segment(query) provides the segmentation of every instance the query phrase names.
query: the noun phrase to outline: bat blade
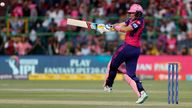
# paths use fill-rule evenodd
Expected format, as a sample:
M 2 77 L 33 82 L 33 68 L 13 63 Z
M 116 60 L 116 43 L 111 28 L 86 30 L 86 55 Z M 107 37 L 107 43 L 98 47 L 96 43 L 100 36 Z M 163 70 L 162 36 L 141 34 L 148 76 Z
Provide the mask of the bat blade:
M 67 25 L 78 26 L 79 27 L 88 28 L 88 25 L 86 21 L 79 20 L 73 19 L 68 18 L 67 21 Z

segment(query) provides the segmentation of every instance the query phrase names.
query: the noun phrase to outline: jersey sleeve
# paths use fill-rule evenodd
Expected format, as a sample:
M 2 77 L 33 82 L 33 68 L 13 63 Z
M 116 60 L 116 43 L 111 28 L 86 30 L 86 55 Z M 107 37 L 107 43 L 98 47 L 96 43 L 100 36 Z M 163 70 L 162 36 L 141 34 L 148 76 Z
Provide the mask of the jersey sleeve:
M 138 29 L 141 25 L 142 21 L 141 23 L 141 20 L 138 20 L 134 21 L 134 22 L 130 24 L 134 30 Z

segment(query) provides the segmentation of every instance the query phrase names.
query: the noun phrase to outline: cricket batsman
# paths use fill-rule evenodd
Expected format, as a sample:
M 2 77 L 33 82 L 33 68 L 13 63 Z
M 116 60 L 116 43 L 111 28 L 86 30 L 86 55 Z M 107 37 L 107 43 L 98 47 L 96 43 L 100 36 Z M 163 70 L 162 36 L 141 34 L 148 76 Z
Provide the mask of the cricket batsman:
M 128 11 L 127 11 L 130 16 L 125 22 L 114 24 L 113 27 L 116 31 L 121 32 L 125 32 L 126 34 L 126 36 L 124 42 L 115 52 L 108 66 L 108 70 L 106 80 L 104 86 L 104 90 L 110 92 L 112 89 L 113 84 L 117 73 L 119 70 L 119 66 L 123 63 L 125 63 L 126 67 L 126 71 L 124 74 L 125 79 L 138 96 L 138 100 L 135 102 L 138 104 L 142 104 L 148 97 L 148 96 L 145 90 L 142 85 L 141 81 L 139 79 L 136 75 L 136 69 L 137 63 L 140 53 L 140 41 L 141 37 L 145 24 L 143 16 L 143 9 L 141 5 L 137 4 L 133 4 Z

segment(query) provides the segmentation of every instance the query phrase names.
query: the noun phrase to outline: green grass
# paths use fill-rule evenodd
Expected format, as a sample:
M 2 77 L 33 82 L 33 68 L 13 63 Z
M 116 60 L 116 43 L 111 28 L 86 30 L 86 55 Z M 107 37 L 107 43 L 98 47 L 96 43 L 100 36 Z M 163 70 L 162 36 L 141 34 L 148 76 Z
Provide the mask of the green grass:
M 179 105 L 167 105 L 167 81 L 158 81 L 146 80 L 142 82 L 150 98 L 144 104 L 140 105 L 135 104 L 137 97 L 127 84 L 123 81 L 116 81 L 114 85 L 112 93 L 107 93 L 103 92 L 102 81 L 36 81 L 14 80 L 0 80 L 0 108 L 118 108 L 116 107 L 123 108 L 133 107 L 136 108 L 161 108 L 163 107 L 170 108 L 174 107 L 179 108 L 191 108 L 192 104 L 192 82 L 188 81 L 179 81 Z

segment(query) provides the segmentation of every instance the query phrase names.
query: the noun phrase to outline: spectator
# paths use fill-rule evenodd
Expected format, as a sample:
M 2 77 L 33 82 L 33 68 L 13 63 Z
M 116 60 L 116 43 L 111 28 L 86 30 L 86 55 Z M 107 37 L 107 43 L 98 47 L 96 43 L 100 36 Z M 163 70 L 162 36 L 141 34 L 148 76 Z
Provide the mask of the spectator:
M 82 44 L 81 50 L 81 54 L 85 56 L 86 55 L 90 55 L 91 54 L 91 50 L 89 46 L 88 45 L 84 43 L 85 44 Z
M 67 43 L 63 43 L 60 47 L 59 50 L 59 54 L 62 55 L 67 55 L 69 52 L 67 46 L 68 48 Z
M 35 43 L 37 38 L 36 31 L 33 29 L 32 29 L 29 35 L 29 41 L 33 46 Z
M 22 32 L 24 29 L 24 21 L 21 19 L 17 17 L 14 17 L 10 19 L 11 33 L 13 35 L 17 35 L 18 33 L 22 33 Z
M 32 23 L 36 22 L 38 14 L 37 7 L 35 3 L 31 1 L 32 2 L 29 2 L 30 16 L 30 22 Z
M 25 17 L 29 17 L 30 15 L 30 10 L 28 6 L 28 1 L 25 1 L 23 4 L 23 16 Z
M 74 6 L 73 8 L 72 6 L 72 10 L 70 14 L 72 18 L 73 18 L 77 19 L 79 15 L 78 7 Z
M 23 15 L 23 9 L 22 0 L 18 0 L 17 4 L 16 2 L 15 5 L 12 11 L 12 15 L 15 17 L 22 17 Z
M 183 47 L 181 50 L 181 55 L 189 55 L 189 51 L 187 47 Z
M 55 22 L 57 25 L 58 26 L 59 26 L 61 22 L 64 17 L 64 11 L 62 10 L 60 5 L 59 4 L 56 4 L 55 8 L 56 6 L 55 12 L 56 16 L 55 14 Z
M 192 15 L 192 0 L 185 0 L 185 1 L 187 12 L 190 18 Z
M 48 39 L 48 54 L 50 55 L 54 55 L 59 54 L 59 45 L 56 39 L 52 37 Z
M 40 16 L 45 16 L 47 11 L 48 11 L 49 5 L 46 1 L 47 0 L 37 0 L 40 2 L 36 4 L 39 4 L 37 6 L 39 7 L 37 7 L 39 15 Z
M 16 45 L 16 50 L 19 56 L 20 55 L 27 55 L 30 51 L 32 48 L 32 47 L 29 43 L 26 37 L 21 37 L 21 41 L 19 41 Z
M 57 54 L 68 55 L 82 55 L 82 48 L 88 55 L 107 54 L 112 54 L 114 50 L 113 47 L 118 45 L 125 36 L 114 32 L 108 33 L 105 34 L 105 38 L 101 35 L 95 37 L 95 32 L 90 31 L 80 28 L 66 25 L 66 17 L 71 17 L 71 18 L 87 20 L 98 23 L 108 23 L 112 24 L 120 19 L 121 20 L 125 20 L 125 13 L 131 4 L 135 3 L 139 3 L 144 4 L 145 11 L 144 13 L 146 18 L 145 37 L 142 36 L 142 54 L 150 54 L 155 55 L 162 54 L 160 55 L 169 54 L 185 54 L 186 49 L 190 52 L 192 47 L 191 43 L 192 31 L 192 20 L 190 19 L 192 11 L 192 0 L 164 0 L 163 2 L 160 0 L 116 0 L 60 0 L 48 0 L 51 2 L 47 2 L 47 0 L 13 0 L 9 2 L 10 8 L 8 8 L 9 15 L 10 13 L 9 23 L 5 23 L 5 20 L 1 20 L 1 34 L 3 37 L 3 48 L 5 53 L 8 49 L 4 49 L 6 42 L 6 46 L 13 42 L 11 40 L 7 40 L 7 35 L 14 36 L 29 32 L 29 40 L 32 45 L 35 45 L 38 37 L 37 34 L 41 34 L 45 35 L 39 38 L 42 43 L 36 44 L 46 48 L 47 54 L 53 55 Z M 29 17 L 28 23 L 23 17 Z M 53 36 L 57 38 L 49 39 L 49 36 Z M 148 45 L 152 41 L 157 44 Z M 173 40 L 172 33 L 176 33 Z M 83 43 L 87 43 L 86 45 Z M 158 52 L 157 54 L 156 48 Z M 38 48 L 42 47 L 35 47 Z M 14 50 L 14 44 L 13 47 Z
M 156 48 L 154 43 L 148 43 L 148 49 L 146 53 L 148 55 L 155 55 L 155 56 L 159 55 L 159 52 L 157 48 Z
M 14 40 L 9 37 L 8 37 L 7 41 L 4 46 L 5 52 L 3 52 L 7 55 L 14 55 L 15 54 L 16 42 L 15 44 Z
M 65 37 L 65 33 L 62 29 L 61 27 L 59 28 L 58 29 L 55 33 L 54 36 L 57 40 L 59 44 L 63 44 L 61 43 L 63 42 Z
M 53 18 L 52 17 L 50 24 L 49 22 L 48 30 L 52 33 L 54 33 L 55 32 L 57 28 L 57 24 L 55 22 Z
M 87 8 L 86 3 L 82 2 L 79 7 L 79 13 L 81 17 L 82 15 L 82 18 L 86 18 L 88 15 L 88 6 Z
M 177 48 L 176 44 L 177 46 L 177 41 L 175 33 L 174 35 L 173 33 L 169 39 L 167 39 L 167 50 L 168 54 L 170 54 L 174 55 L 178 52 L 177 51 L 176 52 Z
M 30 52 L 30 54 L 35 55 L 45 55 L 46 54 L 46 50 L 45 49 L 41 44 L 40 38 L 37 38 L 35 41 L 35 42 Z
M 81 48 L 80 44 L 78 44 L 75 49 L 75 55 L 79 56 L 82 55 L 81 52 Z

